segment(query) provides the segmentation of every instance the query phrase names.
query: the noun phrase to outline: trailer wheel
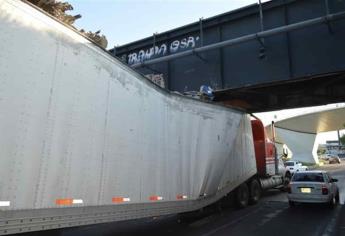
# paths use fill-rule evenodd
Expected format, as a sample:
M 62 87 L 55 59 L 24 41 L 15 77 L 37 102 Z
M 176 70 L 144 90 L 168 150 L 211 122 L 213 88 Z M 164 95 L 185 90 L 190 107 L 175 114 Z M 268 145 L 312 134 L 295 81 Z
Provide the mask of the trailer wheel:
M 239 208 L 244 208 L 248 205 L 249 199 L 249 190 L 247 184 L 243 184 L 239 186 L 236 191 L 236 203 Z
M 253 179 L 250 184 L 250 195 L 249 202 L 250 204 L 254 204 L 258 203 L 259 200 L 261 196 L 261 187 L 259 183 L 256 179 Z

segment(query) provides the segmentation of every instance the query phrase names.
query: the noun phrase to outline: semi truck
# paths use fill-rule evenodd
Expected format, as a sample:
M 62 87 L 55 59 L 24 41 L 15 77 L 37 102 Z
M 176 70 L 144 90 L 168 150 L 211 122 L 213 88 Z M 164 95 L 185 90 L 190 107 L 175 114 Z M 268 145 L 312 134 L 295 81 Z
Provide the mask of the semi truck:
M 235 194 L 238 205 L 244 207 L 249 203 L 255 203 L 259 200 L 261 191 L 283 185 L 286 171 L 275 154 L 274 143 L 268 139 L 261 121 L 252 117 L 244 111 L 186 97 L 162 89 L 118 60 L 74 30 L 26 2 L 15 0 L 1 0 L 0 5 L 0 131 L 0 235 L 61 228 L 196 211 L 223 199 L 230 194 Z

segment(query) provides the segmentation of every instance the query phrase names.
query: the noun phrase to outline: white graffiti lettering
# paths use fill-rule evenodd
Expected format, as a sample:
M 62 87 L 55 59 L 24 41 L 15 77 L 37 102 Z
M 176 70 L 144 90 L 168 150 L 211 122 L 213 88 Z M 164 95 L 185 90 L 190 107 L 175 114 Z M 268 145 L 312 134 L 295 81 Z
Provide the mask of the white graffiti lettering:
M 146 77 L 156 84 L 163 88 L 165 88 L 165 85 L 164 78 L 163 74 L 149 74 L 144 76 L 146 76 Z
M 172 42 L 170 46 L 170 52 L 173 53 L 177 52 L 179 48 L 180 44 L 180 41 L 178 40 L 176 40 Z
M 164 56 L 167 52 L 167 46 L 164 44 L 163 43 L 160 47 L 156 46 L 155 45 L 155 50 L 153 47 L 149 49 L 145 50 L 141 50 L 137 53 L 132 53 L 128 55 L 128 64 L 133 64 L 142 62 L 149 59 L 155 55 L 156 56 Z
M 180 40 L 176 40 L 171 43 L 169 47 L 166 45 L 168 44 L 162 44 L 159 46 L 152 47 L 148 49 L 144 50 L 143 49 L 138 52 L 134 52 L 129 54 L 128 57 L 128 64 L 132 65 L 133 64 L 139 63 L 152 58 L 153 57 L 157 57 L 166 55 L 168 52 L 168 48 L 170 53 L 175 53 L 182 49 L 186 49 L 193 48 L 195 47 L 199 39 L 198 35 L 197 37 L 189 36 L 191 37 L 187 37 Z

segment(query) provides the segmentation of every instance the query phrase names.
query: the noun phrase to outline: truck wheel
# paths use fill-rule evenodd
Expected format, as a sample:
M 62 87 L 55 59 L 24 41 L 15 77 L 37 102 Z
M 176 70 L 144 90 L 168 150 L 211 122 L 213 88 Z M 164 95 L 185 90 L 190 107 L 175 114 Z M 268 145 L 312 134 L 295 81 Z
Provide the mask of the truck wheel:
M 236 203 L 239 208 L 244 208 L 248 205 L 249 199 L 249 190 L 247 184 L 243 184 L 239 186 L 236 191 Z
M 294 207 L 295 206 L 295 202 L 294 201 L 290 201 L 289 199 L 289 205 L 290 207 Z
M 250 186 L 250 194 L 249 203 L 252 204 L 256 204 L 259 200 L 261 196 L 261 188 L 259 182 L 255 179 L 251 181 Z

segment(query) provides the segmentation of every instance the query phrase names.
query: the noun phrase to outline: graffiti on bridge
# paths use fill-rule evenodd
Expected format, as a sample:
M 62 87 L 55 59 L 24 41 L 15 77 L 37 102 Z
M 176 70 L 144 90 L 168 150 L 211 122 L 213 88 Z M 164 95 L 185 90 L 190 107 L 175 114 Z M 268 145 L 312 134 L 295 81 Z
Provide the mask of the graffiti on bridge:
M 149 74 L 145 75 L 145 76 L 154 83 L 158 85 L 163 88 L 165 88 L 165 85 L 164 78 L 163 74 Z
M 150 59 L 167 55 L 179 52 L 187 49 L 191 49 L 197 46 L 198 42 L 200 38 L 199 36 L 190 36 L 184 38 L 180 40 L 175 40 L 169 44 L 168 43 L 164 43 L 147 49 L 142 49 L 138 51 L 130 53 L 128 56 L 124 55 L 121 57 L 123 61 L 125 61 L 130 65 L 136 64 Z

